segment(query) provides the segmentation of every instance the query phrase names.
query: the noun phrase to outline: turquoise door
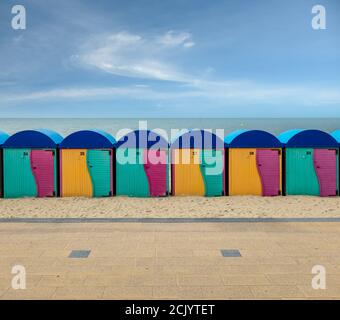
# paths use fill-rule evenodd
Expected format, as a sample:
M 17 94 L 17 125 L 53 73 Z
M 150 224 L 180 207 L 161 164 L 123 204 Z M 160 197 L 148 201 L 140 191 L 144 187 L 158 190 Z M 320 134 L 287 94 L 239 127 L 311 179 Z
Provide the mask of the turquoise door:
M 7 198 L 30 197 L 37 197 L 37 190 L 35 180 L 31 169 L 30 154 L 31 149 L 4 149 L 4 197 Z
M 219 196 L 223 195 L 223 181 L 224 165 L 223 150 L 202 150 L 201 155 L 201 162 L 200 166 L 205 188 L 205 196 Z
M 144 169 L 144 165 L 143 161 L 144 151 L 143 149 L 129 148 L 118 148 L 116 151 L 116 191 L 117 195 L 123 195 L 139 197 L 148 197 L 150 194 L 147 176 Z
M 93 195 L 95 197 L 101 197 L 108 196 L 112 195 L 112 189 L 111 185 L 112 177 L 111 160 L 112 152 L 109 150 L 87 150 L 87 164 L 92 183 Z
M 313 148 L 291 148 L 286 150 L 286 195 L 319 195 L 320 193 L 319 185 L 313 162 Z

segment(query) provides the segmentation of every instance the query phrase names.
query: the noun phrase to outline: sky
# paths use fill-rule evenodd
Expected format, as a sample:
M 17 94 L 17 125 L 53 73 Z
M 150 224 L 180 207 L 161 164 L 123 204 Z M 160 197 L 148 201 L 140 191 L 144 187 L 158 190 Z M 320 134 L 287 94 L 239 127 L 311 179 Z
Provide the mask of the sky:
M 11 26 L 12 15 L 11 10 L 19 1 L 0 1 L 0 117 L 91 117 L 100 118 L 193 117 L 197 118 L 248 117 L 340 117 L 340 1 L 336 0 L 216 0 L 212 1 L 192 0 L 110 0 L 20 0 L 26 11 L 26 30 L 14 30 Z M 323 5 L 326 10 L 326 30 L 313 30 L 311 22 L 313 18 L 312 7 L 317 4 Z

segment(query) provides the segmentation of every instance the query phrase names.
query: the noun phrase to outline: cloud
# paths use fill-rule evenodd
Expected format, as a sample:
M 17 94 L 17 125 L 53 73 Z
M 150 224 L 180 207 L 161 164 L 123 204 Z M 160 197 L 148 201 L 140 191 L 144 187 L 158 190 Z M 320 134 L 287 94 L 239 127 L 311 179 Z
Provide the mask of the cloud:
M 170 30 L 172 31 L 169 31 L 165 34 L 160 37 L 159 36 L 158 42 L 162 45 L 166 47 L 173 47 L 182 46 L 186 48 L 190 48 L 194 46 L 195 44 L 192 40 L 192 36 L 190 33 L 186 32 L 177 32 Z
M 316 106 L 340 104 L 340 90 L 337 88 L 330 88 L 323 90 L 317 90 L 316 88 L 302 87 L 289 87 L 267 86 L 261 85 L 251 82 L 211 82 L 199 81 L 194 85 L 182 86 L 178 86 L 177 90 L 166 90 L 138 84 L 127 86 L 105 87 L 77 88 L 62 88 L 28 93 L 0 95 L 0 100 L 3 103 L 17 103 L 31 101 L 70 100 L 111 100 L 120 99 L 144 101 L 161 101 L 166 103 L 181 102 L 193 103 L 198 100 L 204 103 L 208 106 L 222 107 L 244 105 L 244 104 L 256 106 L 263 105 L 281 106 L 287 104 L 306 106 Z
M 188 76 L 181 72 L 173 65 L 167 61 L 166 56 L 170 48 L 174 49 L 179 46 L 188 48 L 194 45 L 191 39 L 191 35 L 187 33 L 176 33 L 171 31 L 158 38 L 150 37 L 149 38 L 125 32 L 96 37 L 89 40 L 83 47 L 82 51 L 72 57 L 73 61 L 78 63 L 84 67 L 93 67 L 102 71 L 115 75 L 133 78 L 147 79 L 167 81 L 185 82 L 189 81 Z
M 249 105 L 259 107 L 263 105 L 277 106 L 288 105 L 314 106 L 333 105 L 340 104 L 340 88 L 330 87 L 322 89 L 315 86 L 295 85 L 276 85 L 259 83 L 254 81 L 231 79 L 213 79 L 214 71 L 211 67 L 202 72 L 200 78 L 183 71 L 178 64 L 170 62 L 172 54 L 187 54 L 189 48 L 195 45 L 190 33 L 169 31 L 164 34 L 150 36 L 140 35 L 124 32 L 109 34 L 100 34 L 88 39 L 71 58 L 71 62 L 79 67 L 90 68 L 114 75 L 130 78 L 129 84 L 134 81 L 135 85 L 117 86 L 62 87 L 30 92 L 4 93 L 0 96 L 0 106 L 6 103 L 23 103 L 27 101 L 72 100 L 104 100 L 108 101 L 119 99 L 157 102 L 170 105 L 174 102 L 179 102 L 193 110 L 198 103 L 221 108 Z M 155 85 L 142 80 L 158 80 Z M 158 84 L 166 80 L 166 86 Z
M 136 87 L 130 86 L 132 87 L 103 87 L 81 88 L 64 88 L 54 89 L 42 91 L 38 91 L 27 93 L 18 94 L 4 95 L 0 96 L 2 101 L 7 102 L 34 100 L 59 99 L 86 99 L 90 98 L 113 97 L 130 96 L 138 93 L 143 90 Z

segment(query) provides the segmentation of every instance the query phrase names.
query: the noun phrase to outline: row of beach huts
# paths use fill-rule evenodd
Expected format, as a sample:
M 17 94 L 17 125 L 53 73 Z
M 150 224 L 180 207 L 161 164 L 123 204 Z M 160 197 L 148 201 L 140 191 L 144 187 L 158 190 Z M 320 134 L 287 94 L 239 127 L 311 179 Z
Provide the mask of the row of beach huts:
M 98 130 L 84 130 L 75 132 L 64 138 L 54 131 L 42 129 L 21 131 L 10 136 L 0 131 L 0 196 L 4 198 L 74 196 L 98 197 L 119 196 L 152 197 L 172 195 L 216 196 L 231 195 L 260 195 L 264 196 L 295 195 L 339 196 L 339 164 L 340 130 L 330 134 L 319 130 L 289 130 L 276 137 L 268 132 L 260 130 L 238 130 L 227 135 L 224 140 L 209 131 L 201 130 L 188 130 L 170 143 L 162 136 L 155 131 L 143 130 L 131 131 L 117 141 L 111 134 Z

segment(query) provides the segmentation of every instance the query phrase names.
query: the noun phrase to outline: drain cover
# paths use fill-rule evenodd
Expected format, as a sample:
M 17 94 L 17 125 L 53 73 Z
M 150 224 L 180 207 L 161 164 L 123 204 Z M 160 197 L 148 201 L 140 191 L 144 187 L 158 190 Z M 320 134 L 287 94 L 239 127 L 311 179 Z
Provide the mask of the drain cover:
M 222 252 L 221 253 L 223 257 L 241 257 L 240 251 L 236 249 L 224 249 L 220 251 Z
M 69 258 L 87 258 L 89 255 L 91 251 L 92 250 L 72 250 L 69 256 Z

